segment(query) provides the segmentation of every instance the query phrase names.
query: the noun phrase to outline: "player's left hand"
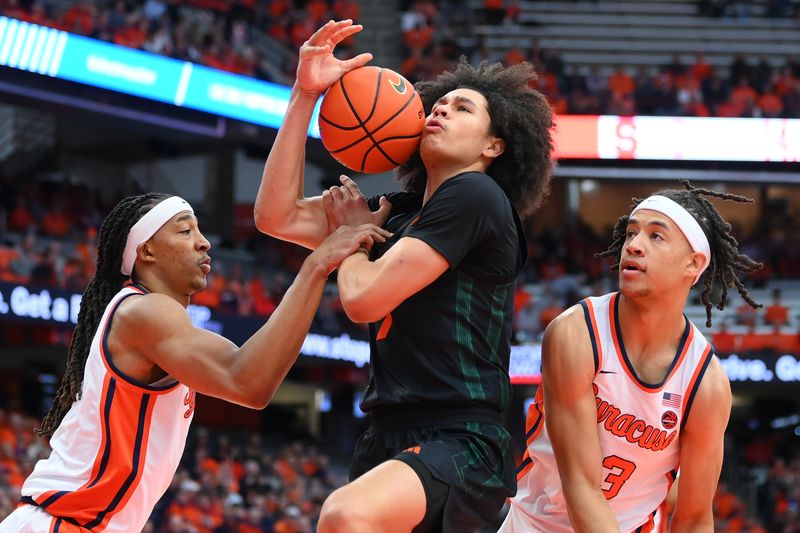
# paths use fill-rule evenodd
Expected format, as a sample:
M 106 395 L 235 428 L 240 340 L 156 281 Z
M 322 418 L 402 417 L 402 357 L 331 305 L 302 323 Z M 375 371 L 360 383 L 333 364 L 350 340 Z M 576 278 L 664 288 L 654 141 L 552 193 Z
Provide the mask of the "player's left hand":
M 322 193 L 323 203 L 325 207 L 328 220 L 329 233 L 343 225 L 356 226 L 364 224 L 372 224 L 381 227 L 389 216 L 392 206 L 385 196 L 380 198 L 378 211 L 371 211 L 365 198 L 355 182 L 344 174 L 340 178 L 341 186 L 334 186 Z

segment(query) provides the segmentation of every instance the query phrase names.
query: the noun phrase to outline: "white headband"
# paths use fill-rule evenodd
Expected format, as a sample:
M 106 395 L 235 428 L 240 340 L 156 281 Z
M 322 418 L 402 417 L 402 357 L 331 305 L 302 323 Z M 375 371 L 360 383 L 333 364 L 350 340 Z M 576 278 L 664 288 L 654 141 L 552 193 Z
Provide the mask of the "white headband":
M 177 196 L 172 196 L 162 201 L 155 206 L 133 225 L 127 236 L 126 245 L 123 254 L 120 272 L 124 275 L 131 275 L 137 254 L 137 247 L 148 240 L 168 221 L 177 214 L 184 211 L 194 212 L 191 206 L 183 199 Z
M 676 202 L 664 196 L 658 195 L 654 195 L 647 198 L 635 207 L 631 214 L 631 216 L 640 210 L 645 209 L 656 211 L 665 215 L 671 219 L 683 233 L 694 252 L 702 254 L 705 259 L 704 263 L 694 282 L 695 284 L 702 274 L 710 264 L 711 254 L 710 246 L 706 235 L 697 221 L 686 209 Z

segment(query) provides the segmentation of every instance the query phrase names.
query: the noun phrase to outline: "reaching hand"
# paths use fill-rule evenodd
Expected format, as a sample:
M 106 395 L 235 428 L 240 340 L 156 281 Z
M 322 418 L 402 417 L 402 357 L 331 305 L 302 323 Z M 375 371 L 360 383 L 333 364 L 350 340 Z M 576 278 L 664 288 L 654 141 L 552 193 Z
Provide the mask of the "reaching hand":
M 328 236 L 311 255 L 322 261 L 326 268 L 326 272 L 329 273 L 336 269 L 341 262 L 362 247 L 370 250 L 374 243 L 378 242 L 382 243 L 393 234 L 373 224 L 364 224 L 359 226 L 341 226 Z
M 323 203 L 325 207 L 328 220 L 329 233 L 343 225 L 373 224 L 380 227 L 388 217 L 392 208 L 391 203 L 384 197 L 380 198 L 378 210 L 374 212 L 370 211 L 367 201 L 355 182 L 347 176 L 341 175 L 340 180 L 343 186 L 334 186 L 322 193 Z
M 304 92 L 318 95 L 326 90 L 346 73 L 365 64 L 372 59 L 372 54 L 368 53 L 361 54 L 349 60 L 340 60 L 334 57 L 333 50 L 341 41 L 363 29 L 362 25 L 354 25 L 351 19 L 336 22 L 330 21 L 314 33 L 300 48 L 296 80 L 296 87 Z

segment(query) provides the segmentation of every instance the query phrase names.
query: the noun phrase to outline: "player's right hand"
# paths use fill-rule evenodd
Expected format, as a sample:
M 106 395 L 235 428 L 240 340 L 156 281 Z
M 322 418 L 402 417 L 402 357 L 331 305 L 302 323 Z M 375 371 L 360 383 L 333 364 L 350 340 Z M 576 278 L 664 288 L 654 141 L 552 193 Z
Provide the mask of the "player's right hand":
M 383 243 L 393 234 L 373 224 L 364 224 L 357 226 L 341 226 L 328 236 L 311 255 L 323 263 L 326 267 L 326 272 L 329 273 L 336 269 L 343 260 L 356 252 L 359 248 L 363 247 L 370 250 L 375 243 Z
M 371 211 L 365 197 L 355 182 L 345 175 L 340 175 L 341 186 L 334 186 L 322 193 L 323 204 L 325 208 L 328 221 L 329 233 L 343 225 L 355 226 L 368 223 L 383 226 L 393 207 L 384 195 L 380 198 L 378 211 Z
M 346 73 L 356 68 L 363 66 L 372 59 L 372 54 L 364 53 L 348 60 L 340 60 L 333 56 L 333 49 L 343 40 L 352 35 L 361 31 L 364 27 L 355 23 L 349 19 L 337 22 L 330 21 L 317 30 L 300 48 L 295 87 L 306 93 L 319 95 L 326 90 Z

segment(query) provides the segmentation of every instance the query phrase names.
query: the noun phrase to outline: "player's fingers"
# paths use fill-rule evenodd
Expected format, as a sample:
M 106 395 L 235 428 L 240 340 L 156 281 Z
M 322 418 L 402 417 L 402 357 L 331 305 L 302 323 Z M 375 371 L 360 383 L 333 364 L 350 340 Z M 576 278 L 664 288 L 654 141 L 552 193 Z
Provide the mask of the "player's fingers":
M 306 42 L 312 44 L 318 44 L 326 41 L 337 30 L 336 25 L 337 23 L 332 20 L 329 20 L 315 32 L 311 36 Z
M 363 26 L 359 24 L 337 27 L 334 31 L 330 38 L 336 45 L 348 37 L 363 30 Z
M 331 52 L 331 46 L 328 44 L 318 46 L 314 45 L 306 44 L 301 47 L 300 52 L 300 56 L 301 60 L 306 60 L 318 56 L 327 54 Z
M 341 62 L 342 68 L 346 71 L 354 70 L 363 66 L 367 63 L 372 60 L 373 57 L 371 53 L 364 53 L 352 58 Z
M 352 179 L 345 175 L 340 175 L 340 181 L 345 189 L 347 190 L 354 199 L 360 199 L 364 198 L 358 186 Z
M 340 186 L 332 186 L 329 190 L 334 204 L 338 203 L 343 201 L 344 197 Z
M 322 196 L 323 204 L 326 210 L 327 211 L 331 211 L 334 207 L 334 203 L 333 198 L 329 190 L 322 191 Z
M 375 212 L 375 216 L 377 220 L 379 225 L 381 225 L 385 222 L 389 215 L 392 209 L 392 205 L 384 195 L 379 200 L 379 209 Z

